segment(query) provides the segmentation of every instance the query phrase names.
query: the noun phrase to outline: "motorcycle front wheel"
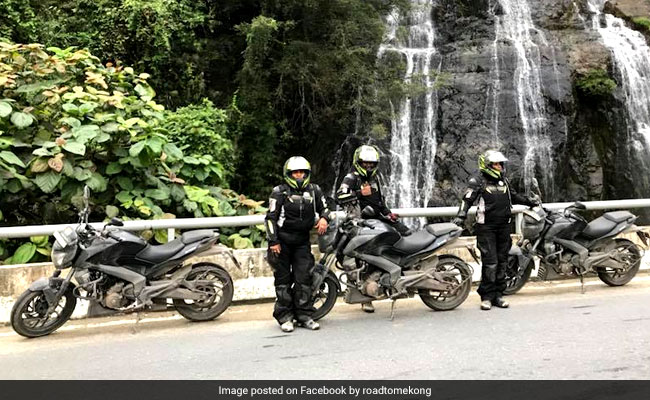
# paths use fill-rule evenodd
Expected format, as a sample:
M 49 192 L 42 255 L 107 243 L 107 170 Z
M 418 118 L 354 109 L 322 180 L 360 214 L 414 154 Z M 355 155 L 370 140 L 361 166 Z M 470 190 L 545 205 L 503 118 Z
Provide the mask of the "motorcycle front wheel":
M 329 274 L 324 279 L 318 291 L 314 297 L 314 302 L 313 306 L 315 310 L 312 316 L 312 320 L 319 320 L 329 313 L 335 305 L 338 294 L 338 287 L 336 279 Z
M 29 338 L 45 336 L 53 332 L 63 325 L 71 316 L 76 305 L 76 299 L 72 292 L 69 288 L 60 299 L 58 303 L 52 312 L 48 314 L 49 304 L 43 291 L 35 291 L 27 290 L 18 298 L 12 309 L 10 318 L 12 327 L 19 335 Z
M 637 245 L 631 241 L 626 239 L 615 239 L 614 248 L 619 253 L 619 257 L 627 264 L 627 268 L 623 271 L 617 269 L 605 268 L 601 268 L 597 269 L 598 277 L 605 283 L 610 286 L 621 286 L 626 284 L 631 281 L 638 271 L 641 263 L 641 252 Z
M 446 311 L 454 309 L 463 303 L 470 293 L 472 281 L 472 270 L 465 262 L 458 258 L 453 256 L 442 256 L 437 266 L 435 267 L 437 271 L 454 273 L 448 276 L 447 280 L 457 286 L 455 291 L 451 293 L 447 292 L 419 289 L 418 294 L 425 305 L 434 310 L 439 311 Z
M 177 311 L 185 318 L 192 321 L 204 321 L 213 320 L 225 311 L 232 302 L 234 291 L 232 279 L 227 271 L 216 264 L 202 263 L 193 266 L 192 270 L 184 280 L 191 281 L 195 280 L 205 282 L 196 289 L 209 295 L 204 300 L 198 301 L 182 299 L 174 299 L 173 303 Z
M 528 281 L 530 277 L 534 263 L 531 259 L 528 264 L 528 265 L 523 272 L 520 272 L 520 268 L 519 257 L 513 255 L 509 255 L 508 262 L 508 267 L 506 271 L 506 288 L 504 291 L 504 295 L 511 295 L 516 293 L 521 290 Z

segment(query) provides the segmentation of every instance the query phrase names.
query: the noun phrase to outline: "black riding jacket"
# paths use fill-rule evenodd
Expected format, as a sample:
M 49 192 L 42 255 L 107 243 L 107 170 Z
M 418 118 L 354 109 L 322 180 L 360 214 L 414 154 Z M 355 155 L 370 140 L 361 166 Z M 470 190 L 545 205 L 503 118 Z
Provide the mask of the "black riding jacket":
M 269 208 L 265 220 L 267 235 L 269 246 L 273 246 L 281 241 L 292 244 L 302 243 L 309 240 L 309 233 L 319 218 L 328 219 L 329 212 L 325 199 L 319 186 L 315 184 L 308 184 L 304 190 L 295 189 L 286 184 L 282 184 L 273 188 L 269 202 Z
M 362 210 L 369 205 L 378 213 L 384 216 L 388 215 L 391 211 L 386 205 L 381 190 L 380 178 L 376 177 L 367 178 L 362 176 L 357 172 L 352 172 L 345 176 L 337 192 L 337 199 L 340 204 L 344 205 L 352 203 L 356 200 L 358 201 L 360 210 Z M 361 191 L 362 185 L 370 185 L 371 191 L 370 195 L 366 196 L 362 195 Z
M 483 173 L 478 173 L 470 178 L 467 189 L 462 199 L 457 217 L 465 218 L 470 207 L 477 201 L 477 215 L 476 220 L 477 224 L 494 225 L 508 224 L 511 220 L 511 210 L 513 204 L 521 204 L 529 206 L 535 206 L 534 202 L 528 198 L 515 192 L 508 181 L 505 177 L 498 179 Z

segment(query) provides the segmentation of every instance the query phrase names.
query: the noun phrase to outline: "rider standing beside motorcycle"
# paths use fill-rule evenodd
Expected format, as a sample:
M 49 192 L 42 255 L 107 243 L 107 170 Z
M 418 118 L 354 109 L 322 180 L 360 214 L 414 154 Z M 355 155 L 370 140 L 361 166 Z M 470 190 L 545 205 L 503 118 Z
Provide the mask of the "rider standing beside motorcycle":
M 506 269 L 508 265 L 508 254 L 513 242 L 510 237 L 511 209 L 513 204 L 523 204 L 529 206 L 535 206 L 536 202 L 515 192 L 505 177 L 505 164 L 508 160 L 501 152 L 494 150 L 488 150 L 478 158 L 479 172 L 470 178 L 468 186 L 462 199 L 459 211 L 453 222 L 458 225 L 463 226 L 470 207 L 476 202 L 478 206 L 475 229 L 477 237 L 477 244 L 481 253 L 482 263 L 482 273 L 478 293 L 481 297 L 481 310 L 490 310 L 492 305 L 502 308 L 506 308 L 510 305 L 503 297 L 503 293 L 506 287 Z
M 381 191 L 381 180 L 377 173 L 379 165 L 380 157 L 379 151 L 373 146 L 367 145 L 362 145 L 356 149 L 353 158 L 353 164 L 354 170 L 345 176 L 337 192 L 337 199 L 338 203 L 344 206 L 346 213 L 353 215 L 360 216 L 360 210 L 362 210 L 367 206 L 371 206 L 377 216 L 394 227 L 401 235 L 405 236 L 411 233 L 408 227 L 398 221 L 398 215 L 394 213 L 386 206 L 384 198 Z M 371 302 L 362 304 L 362 309 L 367 312 L 374 313 L 374 307 Z
M 314 264 L 314 260 L 311 250 L 309 234 L 317 218 L 316 227 L 321 235 L 326 232 L 328 224 L 328 213 L 327 204 L 319 186 L 310 182 L 311 168 L 309 162 L 304 157 L 296 156 L 286 160 L 283 172 L 285 183 L 273 188 L 269 202 L 269 208 L 265 221 L 269 246 L 268 251 L 268 260 L 274 271 L 274 282 L 276 293 L 276 300 L 273 315 L 286 333 L 294 330 L 294 317 L 300 326 L 313 330 L 319 329 L 319 324 L 312 319 L 311 288 L 311 274 Z

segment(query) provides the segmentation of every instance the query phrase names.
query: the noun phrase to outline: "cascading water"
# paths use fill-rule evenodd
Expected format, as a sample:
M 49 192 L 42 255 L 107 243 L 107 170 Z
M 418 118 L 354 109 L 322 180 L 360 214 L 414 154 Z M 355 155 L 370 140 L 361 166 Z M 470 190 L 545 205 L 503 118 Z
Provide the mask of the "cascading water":
M 426 207 L 433 191 L 436 148 L 435 120 L 438 100 L 431 75 L 434 70 L 439 72 L 440 64 L 432 67 L 434 56 L 437 52 L 434 43 L 435 34 L 431 16 L 434 0 L 412 0 L 412 6 L 407 16 L 400 16 L 396 10 L 386 18 L 387 28 L 387 36 L 384 44 L 380 47 L 378 57 L 379 61 L 387 52 L 396 52 L 404 57 L 406 64 L 404 79 L 405 83 L 419 83 L 425 88 L 424 95 L 408 96 L 397 105 L 391 103 L 394 117 L 391 124 L 389 189 L 386 194 L 387 202 L 390 207 Z M 408 34 L 404 39 L 397 36 L 397 29 L 404 20 Z
M 514 88 L 516 92 L 519 113 L 525 138 L 525 154 L 523 158 L 523 173 L 524 183 L 528 187 L 535 173 L 537 167 L 544 167 L 544 172 L 541 176 L 542 188 L 546 198 L 552 197 L 554 184 L 553 173 L 552 143 L 547 131 L 548 122 L 545 99 L 542 94 L 541 63 L 540 49 L 537 43 L 546 44 L 543 33 L 534 26 L 528 0 L 497 0 L 503 13 L 495 16 L 496 21 L 493 57 L 495 76 L 493 87 L 492 100 L 493 107 L 492 114 L 493 129 L 498 143 L 500 142 L 498 135 L 499 129 L 499 100 L 502 85 L 499 74 L 500 58 L 499 49 L 506 44 L 512 47 L 516 64 L 514 76 Z
M 647 155 L 650 149 L 650 48 L 642 34 L 626 26 L 623 20 L 612 15 L 601 13 L 607 0 L 589 0 L 588 4 L 592 17 L 592 26 L 601 36 L 605 45 L 610 49 L 620 78 L 620 83 L 625 94 L 628 119 L 628 131 L 632 140 L 632 144 L 637 152 Z M 641 162 L 646 157 L 640 157 Z

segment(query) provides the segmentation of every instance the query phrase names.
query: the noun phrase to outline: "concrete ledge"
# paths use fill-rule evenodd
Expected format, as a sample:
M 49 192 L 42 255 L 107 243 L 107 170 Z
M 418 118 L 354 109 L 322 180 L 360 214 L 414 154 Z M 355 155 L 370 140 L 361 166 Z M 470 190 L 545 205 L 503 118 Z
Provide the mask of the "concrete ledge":
M 222 254 L 203 257 L 196 257 L 193 262 L 213 262 L 226 268 L 233 278 L 235 290 L 234 301 L 248 300 L 271 299 L 275 297 L 272 269 L 265 260 L 266 249 L 259 249 L 234 250 L 235 256 L 242 266 L 241 270 L 236 267 L 228 255 Z M 10 312 L 14 302 L 29 286 L 32 282 L 42 277 L 50 276 L 54 272 L 54 268 L 51 263 L 38 263 L 36 264 L 12 265 L 0 266 L 0 323 L 7 323 L 10 318 Z M 459 257 L 469 263 L 474 269 L 473 281 L 480 281 L 480 268 L 467 250 L 467 246 L 475 247 L 475 237 L 462 237 L 454 243 L 454 248 L 445 249 L 441 254 L 452 254 Z M 93 307 L 89 307 L 88 301 L 80 301 L 72 318 L 82 318 L 97 315 Z M 641 268 L 646 270 L 650 264 L 650 258 L 645 256 Z M 312 246 L 312 252 L 317 260 L 320 256 L 317 246 Z M 639 243 L 636 233 L 624 236 Z M 513 241 L 517 239 L 513 236 Z

